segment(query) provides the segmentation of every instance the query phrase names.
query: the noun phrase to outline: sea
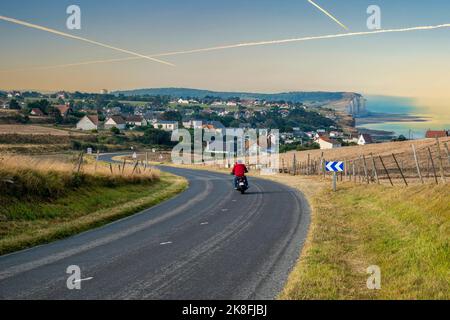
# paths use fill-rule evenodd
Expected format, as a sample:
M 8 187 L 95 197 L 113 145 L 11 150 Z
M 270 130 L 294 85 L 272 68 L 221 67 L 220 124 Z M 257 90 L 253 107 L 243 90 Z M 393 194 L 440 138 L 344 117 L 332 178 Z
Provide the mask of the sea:
M 437 104 L 426 99 L 419 99 L 404 97 L 378 96 L 370 95 L 365 97 L 367 101 L 366 108 L 369 116 L 357 119 L 357 127 L 373 130 L 378 130 L 392 132 L 397 136 L 403 135 L 408 138 L 415 139 L 423 139 L 427 130 L 450 130 L 450 99 L 447 108 L 444 103 Z

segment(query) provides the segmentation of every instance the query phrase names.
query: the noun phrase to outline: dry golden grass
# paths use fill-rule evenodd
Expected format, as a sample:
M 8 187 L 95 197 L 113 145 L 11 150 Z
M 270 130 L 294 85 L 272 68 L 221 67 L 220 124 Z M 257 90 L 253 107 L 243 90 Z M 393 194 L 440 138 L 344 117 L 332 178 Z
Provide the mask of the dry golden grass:
M 19 114 L 19 111 L 18 110 L 4 109 L 0 109 L 0 116 L 5 117 L 3 116 L 8 116 L 15 115 Z
M 18 155 L 5 155 L 0 157 L 0 166 L 3 171 L 7 171 L 13 174 L 21 170 L 28 169 L 44 173 L 54 171 L 64 173 L 71 173 L 78 172 L 79 159 L 77 155 L 61 157 L 37 157 Z M 80 173 L 95 176 L 106 177 L 135 179 L 137 177 L 141 179 L 157 179 L 159 176 L 159 170 L 150 167 L 150 168 L 145 169 L 139 166 L 135 168 L 130 165 L 125 166 L 125 168 L 119 170 L 117 165 L 113 166 L 100 162 L 96 164 L 92 158 L 86 157 L 82 162 L 80 169 Z
M 7 155 L 0 158 L 0 227 L 0 255 L 6 253 L 63 238 L 141 211 L 169 198 L 186 189 L 188 182 L 183 178 L 160 172 L 153 168 L 136 167 L 128 163 L 125 168 L 100 162 L 96 164 L 94 157 L 85 157 L 79 172 L 77 155 L 57 155 L 51 157 L 35 156 L 36 157 Z
M 40 154 L 44 153 L 63 152 L 71 149 L 69 144 L 0 144 L 0 152 L 6 154 Z
M 49 135 L 58 136 L 81 135 L 85 134 L 81 132 L 74 132 L 56 129 L 54 128 L 41 126 L 29 125 L 0 125 L 0 134 L 14 134 L 37 135 Z

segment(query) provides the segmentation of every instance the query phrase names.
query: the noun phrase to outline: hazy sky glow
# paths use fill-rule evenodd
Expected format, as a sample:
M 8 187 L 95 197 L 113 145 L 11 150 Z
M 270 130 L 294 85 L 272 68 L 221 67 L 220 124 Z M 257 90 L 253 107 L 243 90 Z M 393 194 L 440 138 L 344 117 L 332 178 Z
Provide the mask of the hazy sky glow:
M 127 58 L 128 55 L 56 35 L 0 21 L 0 89 L 72 90 L 97 91 L 103 88 L 112 90 L 151 87 L 186 87 L 211 89 L 268 92 L 298 90 L 356 91 L 366 94 L 383 94 L 434 99 L 441 110 L 446 110 L 445 106 L 450 100 L 450 29 L 394 34 L 384 34 L 361 37 L 317 40 L 304 42 L 241 48 L 164 57 L 165 61 L 173 62 L 177 67 L 170 67 L 144 60 L 135 60 L 40 70 L 33 67 L 78 63 L 85 61 Z M 207 1 L 153 0 L 105 1 L 18 0 L 0 2 L 0 15 L 15 18 L 139 53 L 152 54 L 242 43 L 342 33 L 346 31 L 305 0 L 280 1 L 248 0 Z M 318 4 L 331 12 L 353 32 L 366 31 L 367 7 L 371 4 L 378 4 L 382 10 L 382 29 L 389 29 L 450 23 L 450 2 L 446 0 L 415 1 L 397 0 L 316 0 Z M 82 12 L 82 29 L 77 31 L 66 30 L 66 7 L 72 4 L 80 5 Z

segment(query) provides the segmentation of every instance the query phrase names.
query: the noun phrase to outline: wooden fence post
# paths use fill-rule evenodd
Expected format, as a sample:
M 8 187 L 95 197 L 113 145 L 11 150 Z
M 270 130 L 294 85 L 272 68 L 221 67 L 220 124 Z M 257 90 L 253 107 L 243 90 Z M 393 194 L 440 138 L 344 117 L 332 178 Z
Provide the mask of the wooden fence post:
M 124 158 L 122 169 L 122 176 L 124 174 L 124 170 L 126 165 L 126 158 Z
M 361 158 L 360 158 L 357 163 L 357 171 L 356 176 L 357 174 L 357 182 L 360 183 L 361 183 L 361 179 L 360 168 L 360 164 Z
M 424 182 L 421 172 L 419 163 L 418 158 L 414 144 L 411 144 L 411 145 L 413 152 L 414 158 L 416 165 L 417 171 L 422 184 L 424 184 Z
M 395 156 L 395 154 L 392 154 L 394 160 L 399 170 L 403 180 L 406 186 L 408 186 L 408 184 L 401 168 Z
M 380 183 L 377 170 L 375 160 L 373 155 L 371 152 L 371 157 L 373 168 L 374 173 L 377 184 L 381 184 Z
M 352 174 L 354 182 L 356 183 L 356 178 L 357 180 L 356 175 L 356 171 L 355 160 L 353 160 L 352 163 Z
M 82 165 L 83 161 L 84 153 L 82 152 L 81 151 L 80 155 L 77 168 L 77 172 L 78 174 L 81 170 Z
M 439 138 L 436 137 L 436 141 L 438 152 L 438 156 L 440 171 L 442 181 L 445 185 L 446 180 L 445 179 L 445 175 L 444 170 L 442 157 L 441 153 L 440 144 Z
M 131 174 L 132 176 L 135 172 L 139 163 L 137 160 L 136 163 L 134 166 L 133 171 L 132 169 L 132 174 Z
M 95 174 L 97 170 L 97 166 L 99 159 L 99 150 L 97 150 L 97 152 L 95 160 L 95 165 L 94 172 Z
M 444 144 L 448 160 L 448 161 L 450 165 L 450 154 L 447 142 L 444 143 Z
M 324 169 L 324 164 L 323 166 L 324 158 L 324 153 L 322 150 L 320 160 L 320 172 L 319 170 L 318 175 L 321 175 Z
M 346 180 L 347 178 L 347 160 L 345 160 L 344 163 L 344 173 Z
M 430 147 L 428 147 L 429 158 L 432 166 L 433 171 L 436 184 L 438 184 L 438 181 L 435 167 L 434 162 L 432 157 L 432 153 Z
M 324 178 L 326 177 L 326 167 L 325 169 L 326 165 L 326 159 L 323 159 L 322 169 L 322 173 Z
M 391 185 L 394 186 L 393 182 L 387 169 L 381 156 L 379 156 L 380 161 L 382 165 L 389 180 Z
M 370 183 L 368 173 L 368 169 L 365 156 L 363 154 L 363 163 L 364 169 L 365 179 L 367 180 L 367 184 L 369 184 Z
M 309 175 L 310 175 L 310 155 L 308 152 L 307 163 L 306 174 Z
M 294 177 L 296 174 L 296 155 L 294 152 L 293 161 L 293 165 L 292 167 Z

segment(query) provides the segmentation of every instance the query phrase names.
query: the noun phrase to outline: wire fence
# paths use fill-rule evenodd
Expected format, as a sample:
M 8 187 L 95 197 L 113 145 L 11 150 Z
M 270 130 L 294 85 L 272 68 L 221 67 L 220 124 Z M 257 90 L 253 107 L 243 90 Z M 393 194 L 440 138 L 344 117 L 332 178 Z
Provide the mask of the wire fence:
M 312 158 L 309 154 L 306 160 L 301 161 L 297 161 L 295 153 L 291 159 L 282 158 L 280 165 L 280 173 L 311 176 L 316 175 L 326 177 L 330 177 L 332 173 L 327 172 L 325 166 L 327 161 L 335 161 L 339 160 L 344 162 L 344 171 L 337 174 L 340 181 L 352 181 L 358 183 L 387 183 L 393 185 L 407 185 L 415 183 L 436 183 L 434 184 L 446 183 L 450 181 L 450 156 L 448 142 L 442 142 L 436 139 L 436 143 L 432 145 L 418 147 L 412 142 L 409 151 L 397 152 L 393 152 L 389 155 L 365 154 L 347 159 L 326 159 L 323 154 L 318 158 Z

